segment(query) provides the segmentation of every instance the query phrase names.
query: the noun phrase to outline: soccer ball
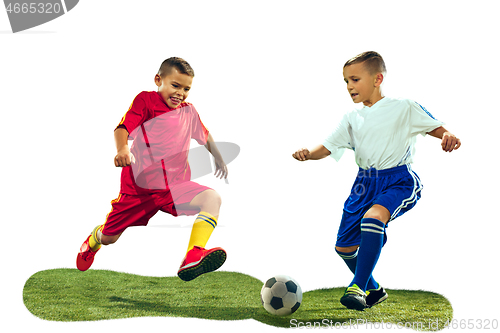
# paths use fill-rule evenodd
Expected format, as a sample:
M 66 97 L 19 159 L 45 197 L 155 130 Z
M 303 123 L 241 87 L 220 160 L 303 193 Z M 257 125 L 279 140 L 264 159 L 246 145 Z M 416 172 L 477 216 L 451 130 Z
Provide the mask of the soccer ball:
M 291 277 L 283 275 L 277 275 L 267 280 L 261 290 L 261 301 L 263 306 L 269 313 L 280 316 L 288 315 L 296 311 L 299 307 L 302 301 L 302 291 L 300 285 Z

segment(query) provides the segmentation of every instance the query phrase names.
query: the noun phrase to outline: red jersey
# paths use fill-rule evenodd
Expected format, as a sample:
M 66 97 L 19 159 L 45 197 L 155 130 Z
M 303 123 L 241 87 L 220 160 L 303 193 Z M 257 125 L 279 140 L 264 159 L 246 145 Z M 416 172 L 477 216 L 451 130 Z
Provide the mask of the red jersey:
M 130 149 L 135 158 L 135 163 L 122 169 L 120 193 L 138 195 L 164 191 L 169 189 L 169 185 L 191 180 L 191 173 L 188 161 L 188 154 L 191 139 L 195 139 L 200 145 L 206 144 L 208 137 L 208 131 L 201 121 L 198 113 L 192 104 L 185 102 L 181 103 L 177 108 L 171 109 L 157 92 L 147 92 L 143 91 L 135 97 L 129 109 L 117 127 L 125 127 L 129 134 L 129 138 L 134 140 Z

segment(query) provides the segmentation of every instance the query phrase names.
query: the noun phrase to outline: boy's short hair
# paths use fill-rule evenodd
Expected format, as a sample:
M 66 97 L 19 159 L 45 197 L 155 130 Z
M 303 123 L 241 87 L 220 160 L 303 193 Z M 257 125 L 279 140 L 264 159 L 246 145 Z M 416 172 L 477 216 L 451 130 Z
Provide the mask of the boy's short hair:
M 354 57 L 349 60 L 344 64 L 344 68 L 351 65 L 358 63 L 363 63 L 366 70 L 372 75 L 379 73 L 386 73 L 386 67 L 383 59 L 379 53 L 372 51 L 368 51 L 360 54 Z
M 178 69 L 179 73 L 188 75 L 192 77 L 194 77 L 194 71 L 187 61 L 181 58 L 177 57 L 171 57 L 163 61 L 158 71 L 158 75 L 163 78 L 163 77 L 170 74 L 173 68 Z

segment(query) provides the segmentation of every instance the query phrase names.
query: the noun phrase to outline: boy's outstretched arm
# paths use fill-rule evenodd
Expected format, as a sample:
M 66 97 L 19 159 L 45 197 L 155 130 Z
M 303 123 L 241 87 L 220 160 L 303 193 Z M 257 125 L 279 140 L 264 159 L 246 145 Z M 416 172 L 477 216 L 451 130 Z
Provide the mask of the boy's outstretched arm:
M 117 128 L 114 133 L 115 141 L 117 150 L 117 154 L 115 157 L 114 162 L 116 167 L 125 167 L 136 161 L 130 150 L 128 146 L 128 140 L 129 132 L 124 128 Z
M 327 148 L 322 145 L 318 145 L 310 151 L 306 148 L 303 148 L 296 151 L 296 152 L 291 156 L 300 161 L 311 160 L 317 160 L 321 159 L 330 155 L 331 153 Z
M 447 152 L 451 152 L 454 150 L 458 149 L 461 145 L 461 141 L 454 135 L 445 129 L 445 128 L 441 126 L 428 133 L 430 135 L 434 137 L 438 138 L 442 140 L 441 145 L 442 145 L 442 149 Z
M 220 175 L 220 179 L 225 178 L 227 178 L 228 172 L 227 166 L 224 161 L 221 154 L 216 146 L 213 138 L 211 134 L 209 133 L 208 135 L 207 142 L 205 145 L 206 149 L 213 155 L 216 169 L 214 175 L 218 178 Z

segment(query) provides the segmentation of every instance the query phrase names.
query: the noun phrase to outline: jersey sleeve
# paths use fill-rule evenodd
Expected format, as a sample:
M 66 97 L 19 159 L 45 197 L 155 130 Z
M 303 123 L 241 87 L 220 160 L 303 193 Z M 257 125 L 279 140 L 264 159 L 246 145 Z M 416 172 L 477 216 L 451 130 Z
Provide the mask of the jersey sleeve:
M 116 128 L 123 128 L 123 127 L 127 130 L 129 134 L 133 132 L 136 128 L 146 120 L 147 114 L 147 105 L 144 94 L 140 92 L 134 99 L 128 110 L 122 118 L 120 122 Z
M 200 145 L 204 145 L 207 143 L 208 137 L 209 132 L 202 122 L 198 113 L 194 107 L 193 105 L 190 105 L 192 109 L 192 133 L 191 137 L 197 141 Z
M 410 132 L 411 136 L 415 136 L 419 134 L 425 136 L 429 132 L 443 125 L 444 123 L 438 120 L 422 106 L 416 102 L 409 100 L 410 106 Z
M 339 161 L 343 154 L 346 148 L 353 149 L 351 145 L 350 126 L 347 113 L 342 119 L 335 129 L 323 142 L 323 146 L 329 150 L 331 154 L 329 155 L 337 161 Z

